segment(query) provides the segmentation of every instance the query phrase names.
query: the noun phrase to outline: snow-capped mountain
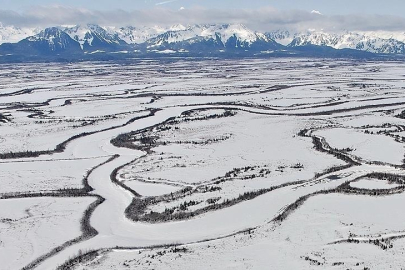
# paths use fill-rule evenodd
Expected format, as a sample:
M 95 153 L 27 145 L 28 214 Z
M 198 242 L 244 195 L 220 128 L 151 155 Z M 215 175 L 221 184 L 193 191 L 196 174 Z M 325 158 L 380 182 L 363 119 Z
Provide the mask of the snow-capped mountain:
M 48 55 L 61 56 L 68 58 L 81 58 L 86 55 L 92 59 L 96 59 L 96 53 L 105 59 L 114 59 L 125 54 L 131 56 L 160 53 L 202 55 L 248 54 L 252 55 L 269 54 L 284 56 L 288 55 L 334 57 L 368 57 L 372 54 L 390 54 L 398 56 L 405 55 L 405 32 L 346 32 L 334 33 L 310 30 L 303 32 L 298 32 L 283 30 L 262 33 L 249 28 L 241 24 L 206 24 L 186 26 L 179 24 L 168 27 L 155 26 L 151 27 L 109 27 L 92 24 L 83 25 L 50 27 L 41 31 L 33 28 L 20 28 L 0 25 L 0 44 L 0 56 L 6 56 L 10 58 L 15 56 L 19 59 L 24 59 L 28 56 Z
M 405 43 L 405 32 L 393 31 L 370 31 L 366 32 L 358 32 L 358 33 L 370 38 L 374 38 L 377 39 L 377 38 L 384 39 L 393 39 Z
M 53 52 L 58 52 L 68 50 L 70 50 L 74 48 L 78 49 L 77 43 L 76 43 L 70 38 L 68 34 L 56 27 L 47 28 L 36 35 L 27 38 L 22 41 L 31 43 L 35 47 L 41 50 L 48 51 L 48 49 Z
M 273 40 L 282 45 L 287 46 L 291 43 L 297 34 L 291 32 L 287 30 L 276 30 L 274 31 L 265 33 L 265 36 Z
M 311 45 L 331 47 L 335 49 L 352 49 L 374 53 L 385 54 L 405 54 L 405 35 L 397 33 L 395 34 L 384 32 L 377 33 L 373 32 L 368 32 L 356 33 L 352 32 L 334 33 L 328 33 L 320 31 L 308 31 L 304 33 L 293 33 L 286 31 L 273 31 L 275 32 L 266 33 L 267 36 L 274 39 L 279 43 L 291 47 L 297 47 Z
M 44 30 L 33 36 L 28 37 L 22 40 L 17 43 L 5 43 L 0 46 L 1 51 L 8 54 L 15 54 L 27 56 L 38 55 L 57 55 L 65 53 L 74 54 L 82 52 L 80 46 L 77 42 L 70 38 L 70 36 L 55 26 Z
M 150 43 L 155 43 L 155 45 L 160 45 L 164 43 L 174 43 L 192 39 L 196 37 L 202 37 L 206 39 L 219 39 L 224 45 L 230 38 L 234 36 L 242 43 L 246 44 L 254 42 L 257 38 L 256 34 L 243 25 L 233 25 L 228 24 L 224 25 L 193 25 L 188 27 L 184 29 L 176 30 L 171 30 L 164 33 L 158 36 L 152 41 Z
M 188 49 L 203 44 L 210 47 L 232 49 L 248 49 L 254 47 L 263 47 L 263 49 L 273 49 L 280 46 L 271 39 L 261 33 L 253 31 L 241 24 L 225 24 L 219 25 L 214 24 L 210 25 L 193 25 L 184 29 L 176 30 L 171 30 L 166 32 L 146 41 L 147 46 L 151 49 L 163 47 Z
M 97 25 L 92 24 L 88 24 L 84 26 L 79 25 L 70 27 L 61 27 L 60 29 L 64 32 L 68 34 L 71 38 L 79 43 L 82 49 L 86 51 L 90 51 L 100 49 L 111 49 L 111 47 L 117 47 L 128 44 L 123 40 L 122 40 L 117 32 L 108 29 Z
M 180 24 L 179 24 L 168 27 L 155 26 L 149 27 L 135 27 L 131 26 L 121 27 L 109 27 L 108 29 L 111 31 L 115 31 L 122 40 L 129 44 L 140 44 L 145 42 L 150 39 L 157 37 L 159 35 L 164 33 L 168 31 L 177 31 L 184 30 L 187 28 Z
M 23 28 L 11 26 L 3 26 L 0 22 L 0 44 L 5 43 L 16 43 L 21 40 L 28 37 L 28 36 L 32 36 L 38 34 L 41 30 L 38 28 Z

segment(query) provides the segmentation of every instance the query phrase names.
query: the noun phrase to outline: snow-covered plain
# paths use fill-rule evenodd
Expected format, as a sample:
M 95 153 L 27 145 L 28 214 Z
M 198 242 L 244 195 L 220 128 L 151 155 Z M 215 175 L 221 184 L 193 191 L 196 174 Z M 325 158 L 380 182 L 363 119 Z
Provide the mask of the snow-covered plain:
M 81 235 L 80 226 L 80 219 L 88 204 L 90 204 L 95 200 L 92 198 L 26 198 L 22 200 L 18 199 L 0 200 L 0 261 L 1 269 L 19 269 L 27 265 L 27 264 L 58 246 Z
M 396 233 L 403 234 L 403 228 L 404 218 L 397 204 L 401 204 L 404 199 L 404 194 L 380 198 L 341 195 L 328 195 L 311 198 L 295 213 L 280 226 L 265 224 L 259 229 L 253 232 L 241 234 L 224 239 L 202 243 L 155 249 L 145 249 L 133 251 L 112 249 L 112 252 L 102 254 L 93 261 L 86 263 L 74 269 L 191 269 L 247 269 L 377 269 L 402 269 L 405 263 L 403 255 L 405 251 L 405 242 L 403 238 L 390 242 L 393 246 L 386 250 L 372 243 L 335 243 L 336 241 L 350 237 L 380 238 L 389 233 Z
M 64 264 L 60 269 L 266 269 L 398 269 L 405 267 L 403 259 L 405 230 L 401 206 L 404 202 L 404 165 L 405 97 L 404 64 L 399 62 L 361 62 L 348 60 L 294 59 L 255 59 L 233 60 L 162 59 L 64 64 L 24 64 L 0 66 L 0 248 L 7 252 L 0 255 L 2 269 L 55 269 Z

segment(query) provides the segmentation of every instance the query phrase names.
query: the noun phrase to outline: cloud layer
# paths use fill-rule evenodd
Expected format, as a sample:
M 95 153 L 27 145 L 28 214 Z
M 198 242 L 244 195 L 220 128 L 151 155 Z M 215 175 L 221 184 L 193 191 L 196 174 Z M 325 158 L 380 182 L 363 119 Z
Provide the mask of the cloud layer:
M 398 31 L 405 29 L 405 18 L 383 15 L 361 15 L 357 14 L 336 16 L 328 16 L 315 12 L 297 10 L 281 11 L 270 7 L 250 10 L 236 9 L 216 9 L 198 8 L 176 10 L 159 7 L 153 9 L 126 11 L 122 10 L 104 11 L 98 11 L 60 6 L 36 6 L 22 13 L 6 10 L 0 10 L 0 22 L 4 25 L 13 25 L 22 27 L 35 26 L 45 26 L 94 23 L 111 26 L 124 26 L 129 25 L 138 26 L 184 24 L 219 23 L 242 23 L 256 30 L 265 31 L 280 29 L 288 29 L 301 30 L 312 29 L 334 31 L 346 30 L 353 31 L 373 31 L 377 30 Z

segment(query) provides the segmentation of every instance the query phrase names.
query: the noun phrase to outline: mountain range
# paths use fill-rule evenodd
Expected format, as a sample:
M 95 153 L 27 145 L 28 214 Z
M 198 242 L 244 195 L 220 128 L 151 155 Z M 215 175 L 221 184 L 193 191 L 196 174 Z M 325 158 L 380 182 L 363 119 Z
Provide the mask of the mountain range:
M 384 55 L 399 57 L 405 56 L 405 32 L 348 32 L 330 33 L 322 31 L 310 31 L 298 32 L 282 30 L 263 32 L 254 31 L 241 24 L 209 24 L 185 26 L 180 24 L 167 27 L 135 27 L 131 26 L 123 27 L 105 27 L 93 24 L 68 26 L 59 26 L 42 29 L 36 28 L 21 28 L 10 26 L 4 26 L 0 25 L 0 61 L 19 61 L 41 59 L 64 59 L 68 60 L 83 59 L 109 59 L 142 56 L 174 55 L 207 56 L 241 56 L 248 55 L 253 56 L 264 55 L 287 56 L 358 57 L 374 57 Z

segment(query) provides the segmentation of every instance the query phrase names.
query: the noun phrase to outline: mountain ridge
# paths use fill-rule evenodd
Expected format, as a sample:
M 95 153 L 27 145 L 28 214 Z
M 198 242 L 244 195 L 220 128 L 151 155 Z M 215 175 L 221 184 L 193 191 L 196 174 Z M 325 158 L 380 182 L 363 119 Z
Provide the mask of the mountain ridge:
M 116 58 L 118 54 L 126 54 L 131 56 L 165 54 L 165 55 L 184 54 L 208 56 L 217 55 L 256 55 L 293 56 L 310 55 L 326 57 L 335 55 L 367 57 L 374 55 L 388 55 L 405 56 L 405 33 L 393 33 L 383 32 L 379 33 L 351 32 L 330 33 L 323 31 L 312 31 L 296 32 L 285 30 L 280 30 L 264 32 L 255 31 L 242 24 L 197 24 L 184 26 L 180 24 L 167 27 L 136 27 L 132 26 L 120 27 L 106 27 L 95 24 L 48 27 L 43 30 L 5 26 L 0 25 L 0 40 L 4 41 L 11 40 L 15 42 L 6 42 L 0 45 L 0 55 L 9 59 L 39 56 L 43 57 L 52 56 L 71 58 L 79 58 L 88 55 L 96 55 L 111 58 Z M 26 37 L 17 42 L 18 38 L 26 36 Z

